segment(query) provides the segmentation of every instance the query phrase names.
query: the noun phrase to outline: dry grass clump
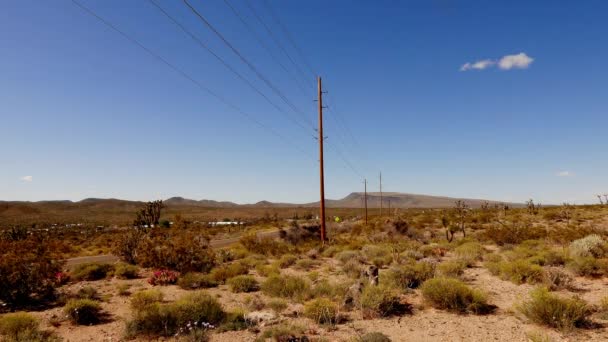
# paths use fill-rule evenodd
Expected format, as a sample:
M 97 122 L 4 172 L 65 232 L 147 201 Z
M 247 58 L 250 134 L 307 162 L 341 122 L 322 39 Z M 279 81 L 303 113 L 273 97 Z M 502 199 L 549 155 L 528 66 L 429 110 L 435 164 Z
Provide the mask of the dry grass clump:
M 488 240 L 492 241 L 500 246 L 510 244 L 515 245 L 527 240 L 533 240 L 545 237 L 547 233 L 543 228 L 527 224 L 523 222 L 514 221 L 510 223 L 494 224 L 487 227 L 483 233 L 483 236 Z
M 76 293 L 76 297 L 79 299 L 91 299 L 95 300 L 99 299 L 99 294 L 96 288 L 95 288 L 91 286 L 85 286 L 80 288 L 79 288 L 77 292 Z
M 546 267 L 543 272 L 543 281 L 544 285 L 548 287 L 552 291 L 564 289 L 573 289 L 574 278 L 561 267 Z
M 239 262 L 235 262 L 230 264 L 220 266 L 211 270 L 210 275 L 211 279 L 219 283 L 225 283 L 228 279 L 239 275 L 243 275 L 249 273 L 249 267 L 244 263 Z
M 434 307 L 439 309 L 443 309 L 454 312 L 463 313 L 469 312 L 476 314 L 485 314 L 490 312 L 495 308 L 488 304 L 486 295 L 478 290 L 472 289 L 462 282 L 456 279 L 448 278 L 435 278 L 427 281 L 423 284 L 421 288 L 424 299 Z
M 527 283 L 532 284 L 543 282 L 543 268 L 526 260 L 505 261 L 498 255 L 495 254 L 488 257 L 488 261 L 486 261 L 485 266 L 493 275 L 499 275 L 503 280 L 508 280 L 514 283 L 519 284 Z
M 398 266 L 393 266 L 390 270 L 387 275 L 388 280 L 397 287 L 404 289 L 411 289 L 419 287 L 424 281 L 435 276 L 435 265 L 429 262 L 421 261 L 419 262 L 411 262 L 407 264 Z
M 310 284 L 303 278 L 287 275 L 279 276 L 281 275 L 272 275 L 263 282 L 261 286 L 262 291 L 267 295 L 275 297 L 290 298 L 300 300 L 306 297 L 310 288 Z
M 339 261 L 343 264 L 345 264 L 354 260 L 359 262 L 363 261 L 363 259 L 360 253 L 356 251 L 350 250 L 345 250 L 336 254 L 335 259 Z
M 482 245 L 478 242 L 466 242 L 461 245 L 455 248 L 454 251 L 457 258 L 468 267 L 474 266 L 472 265 L 481 259 L 485 251 Z
M 208 288 L 216 287 L 219 283 L 216 281 L 208 274 L 190 272 L 181 276 L 178 280 L 177 285 L 184 289 L 188 290 Z
M 392 250 L 388 246 L 380 245 L 381 246 L 375 245 L 365 245 L 361 251 L 362 254 L 368 262 L 380 268 L 389 264 L 393 261 Z
M 467 264 L 461 261 L 448 261 L 441 263 L 436 266 L 436 270 L 438 274 L 443 277 L 458 278 L 464 274 L 464 270 L 467 268 Z
M 562 330 L 567 330 L 587 325 L 592 311 L 589 305 L 579 298 L 563 298 L 551 293 L 545 288 L 539 288 L 531 292 L 529 300 L 524 302 L 516 308 L 533 322 Z
M 292 254 L 286 254 L 282 256 L 281 257 L 277 263 L 280 268 L 286 268 L 291 266 L 295 264 L 298 259 L 298 257 Z
M 117 278 L 122 279 L 135 279 L 138 277 L 139 269 L 137 266 L 124 263 L 120 263 L 114 266 L 114 274 Z
M 573 271 L 576 275 L 587 277 L 602 277 L 607 273 L 608 269 L 608 259 L 597 259 L 591 256 L 586 257 L 577 257 L 568 262 L 567 267 Z
M 279 314 L 285 310 L 288 306 L 288 302 L 286 300 L 278 298 L 274 298 L 270 300 L 269 300 L 267 304 L 267 306 L 277 314 Z
M 266 265 L 260 264 L 255 267 L 256 271 L 260 276 L 267 277 L 271 275 L 276 275 L 280 274 L 281 271 L 277 265 Z
M 263 332 L 255 341 L 258 342 L 263 342 L 272 339 L 272 341 L 302 341 L 304 336 L 305 328 L 301 326 L 293 324 L 281 323 L 281 324 L 273 326 Z
M 139 310 L 151 305 L 153 305 L 162 302 L 164 295 L 160 290 L 154 289 L 150 289 L 148 290 L 144 290 L 136 293 L 132 295 L 130 301 L 130 305 L 133 310 Z
M 581 239 L 576 240 L 571 243 L 569 247 L 570 254 L 574 257 L 591 257 L 600 258 L 606 255 L 608 251 L 608 246 L 605 240 L 600 236 L 596 234 L 592 234 L 585 237 Z
M 357 337 L 352 340 L 355 342 L 391 342 L 391 339 L 387 336 L 382 333 L 378 332 L 371 332 Z
M 91 281 L 103 279 L 107 277 L 114 269 L 113 265 L 107 264 L 89 263 L 85 263 L 77 266 L 72 273 L 72 277 L 77 280 L 84 280 Z
M 300 259 L 302 260 L 298 260 L 295 264 L 296 269 L 308 271 L 319 265 L 319 262 L 314 260 L 308 259 Z
M 305 304 L 304 309 L 304 316 L 309 318 L 313 320 L 319 324 L 336 324 L 338 319 L 338 307 L 335 303 L 330 300 L 326 298 L 318 298 L 310 301 Z
M 36 318 L 29 314 L 24 312 L 17 312 L 15 313 L 8 313 L 0 317 L 0 336 L 2 341 L 11 342 L 59 342 L 61 339 L 51 333 L 39 330 L 39 323 Z
M 289 253 L 290 246 L 284 242 L 275 240 L 271 238 L 267 237 L 263 238 L 259 238 L 254 234 L 249 234 L 242 237 L 239 241 L 242 246 L 250 252 L 253 253 L 260 254 L 268 256 L 280 256 L 284 254 Z
M 402 314 L 410 311 L 410 306 L 401 302 L 399 291 L 394 288 L 384 285 L 375 286 L 369 285 L 364 288 L 359 299 L 359 303 L 364 318 L 369 319 L 381 317 L 385 317 Z
M 259 284 L 257 280 L 253 276 L 247 275 L 241 275 L 228 279 L 227 283 L 230 287 L 232 292 L 238 293 L 243 292 L 253 292 L 259 290 Z
M 74 323 L 81 325 L 87 325 L 96 324 L 101 321 L 101 308 L 98 302 L 94 300 L 88 299 L 75 299 L 67 302 L 64 308 L 64 312 L 70 319 Z
M 351 259 L 353 260 L 348 261 L 342 266 L 342 270 L 348 277 L 352 278 L 357 279 L 360 277 L 363 270 L 363 266 L 361 262 L 355 259 Z

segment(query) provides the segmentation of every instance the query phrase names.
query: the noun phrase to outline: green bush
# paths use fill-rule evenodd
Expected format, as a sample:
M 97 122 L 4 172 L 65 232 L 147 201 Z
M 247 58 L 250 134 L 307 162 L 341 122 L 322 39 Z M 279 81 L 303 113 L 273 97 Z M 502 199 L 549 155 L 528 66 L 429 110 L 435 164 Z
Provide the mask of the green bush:
M 117 278 L 124 279 L 134 279 L 138 277 L 139 269 L 137 266 L 124 263 L 120 263 L 114 266 L 114 274 Z
M 307 330 L 303 327 L 298 325 L 282 323 L 271 327 L 264 331 L 255 341 L 258 342 L 263 342 L 271 339 L 274 341 L 302 341 L 303 334 Z
M 84 286 L 77 291 L 76 296 L 79 299 L 99 299 L 99 295 L 97 290 L 94 287 L 90 286 Z
M 304 279 L 299 277 L 287 275 L 284 276 L 272 275 L 263 282 L 261 286 L 262 291 L 267 295 L 275 297 L 279 297 L 297 299 L 301 299 L 305 298 L 310 288 L 309 283 Z
M 288 306 L 288 303 L 284 299 L 274 298 L 270 300 L 269 300 L 267 304 L 268 307 L 278 314 L 285 310 Z
M 387 336 L 382 333 L 378 332 L 371 332 L 358 337 L 353 340 L 356 342 L 391 342 L 391 339 Z
M 304 316 L 309 318 L 313 320 L 319 324 L 333 324 L 337 323 L 338 311 L 338 306 L 330 300 L 326 298 L 317 298 L 306 303 L 304 307 Z
M 88 299 L 77 299 L 68 301 L 64 307 L 64 312 L 71 320 L 73 322 L 80 325 L 89 325 L 99 323 L 101 320 L 101 308 L 98 302 L 94 300 Z
M 286 268 L 291 266 L 295 264 L 298 258 L 295 255 L 291 254 L 285 254 L 279 259 L 278 264 L 280 268 Z
M 574 257 L 592 257 L 599 258 L 605 256 L 608 249 L 607 245 L 603 238 L 596 234 L 592 234 L 585 237 L 581 239 L 576 240 L 571 243 L 569 248 L 570 254 Z
M 23 312 L 18 312 L 14 313 L 9 313 L 0 317 L 0 336 L 2 341 L 11 342 L 57 342 L 61 340 L 51 333 L 42 331 L 39 330 L 39 322 L 30 314 Z
M 540 266 L 533 264 L 526 260 L 516 260 L 514 261 L 502 261 L 499 265 L 500 274 L 502 278 L 517 284 L 524 284 L 522 283 L 535 284 L 543 281 L 543 270 Z
M 26 240 L 12 241 L 5 241 L 0 238 L 0 301 L 5 303 L 10 308 L 14 308 L 24 306 L 33 302 L 39 302 L 54 298 L 57 283 L 56 276 L 61 270 L 63 263 L 57 260 L 52 254 L 50 244 L 30 238 Z
M 131 308 L 137 311 L 155 304 L 162 302 L 164 297 L 162 292 L 156 289 L 151 289 L 147 290 L 143 290 L 132 295 L 130 300 Z
M 335 258 L 343 264 L 345 264 L 350 261 L 354 260 L 359 262 L 362 261 L 359 252 L 350 250 L 345 250 L 347 251 L 338 252 L 340 253 L 336 254 Z
M 303 270 L 307 271 L 317 266 L 318 266 L 319 263 L 316 261 L 309 259 L 301 259 L 296 262 L 295 267 L 296 269 Z
M 484 253 L 484 248 L 480 243 L 476 242 L 467 242 L 457 247 L 454 251 L 459 261 L 463 262 L 467 267 L 471 267 L 477 261 L 481 260 Z
M 189 272 L 179 278 L 177 284 L 183 289 L 190 290 L 215 287 L 219 284 L 208 274 L 203 274 L 199 273 Z
M 518 310 L 533 322 L 562 330 L 566 330 L 578 327 L 583 327 L 589 322 L 588 319 L 592 312 L 591 308 L 582 300 L 578 298 L 562 298 L 550 293 L 547 288 L 540 288 L 531 292 L 529 300 L 518 306 Z
M 161 304 L 157 302 L 142 306 L 137 307 L 132 304 L 133 312 L 134 310 L 133 318 L 127 322 L 127 337 L 133 337 L 139 334 L 153 335 L 172 336 L 182 328 L 186 327 L 188 323 L 196 322 L 199 324 L 204 322 L 210 324 L 217 325 L 225 321 L 227 316 L 220 305 L 215 298 L 206 293 L 200 291 L 187 294 L 171 304 Z
M 399 266 L 392 267 L 388 275 L 388 277 L 392 283 L 403 289 L 411 289 L 416 288 L 428 279 L 434 277 L 435 271 L 435 265 L 431 263 L 422 261 L 423 262 L 414 262 Z
M 462 276 L 467 266 L 466 263 L 459 261 L 449 261 L 438 264 L 436 268 L 438 273 L 443 277 L 447 277 L 458 278 Z
M 249 234 L 242 237 L 239 242 L 246 249 L 250 252 L 264 255 L 269 256 L 279 256 L 288 253 L 290 248 L 287 244 L 281 241 L 278 241 L 269 237 L 262 238 L 258 238 L 255 234 Z
M 546 267 L 543 272 L 543 283 L 552 291 L 564 289 L 573 289 L 573 279 L 571 275 L 565 272 L 562 268 L 558 267 Z
M 365 287 L 359 299 L 359 302 L 362 312 L 364 318 L 370 318 L 385 317 L 402 313 L 409 309 L 400 302 L 399 292 L 395 289 L 384 285 L 376 286 L 369 285 Z
M 240 275 L 235 277 L 231 278 L 227 282 L 233 292 L 237 293 L 242 292 L 251 292 L 259 290 L 259 285 L 257 281 L 253 276 L 247 275 Z
M 256 266 L 256 271 L 260 276 L 267 277 L 271 275 L 277 275 L 281 272 L 278 266 L 276 265 L 266 265 L 260 264 Z
M 98 280 L 106 278 L 108 274 L 113 270 L 113 266 L 109 264 L 89 263 L 85 263 L 77 266 L 72 273 L 72 277 L 77 280 L 84 280 L 91 281 Z
M 586 257 L 577 257 L 568 262 L 567 267 L 571 269 L 574 273 L 580 276 L 589 277 L 599 277 L 603 276 L 606 272 L 607 267 L 606 262 L 599 260 L 591 256 Z
M 487 302 L 486 296 L 482 292 L 470 288 L 462 282 L 456 279 L 450 278 L 436 278 L 426 281 L 421 288 L 424 299 L 436 308 L 460 313 L 469 312 L 477 314 L 484 314 L 489 312 L 493 309 Z
M 356 279 L 360 277 L 363 270 L 363 266 L 362 266 L 361 262 L 356 259 L 353 259 L 343 264 L 342 269 L 343 271 L 348 277 Z
M 219 283 L 224 283 L 230 278 L 234 277 L 238 275 L 243 275 L 249 273 L 249 267 L 243 263 L 236 262 L 231 264 L 219 266 L 219 267 L 212 269 L 210 275 L 213 280 Z

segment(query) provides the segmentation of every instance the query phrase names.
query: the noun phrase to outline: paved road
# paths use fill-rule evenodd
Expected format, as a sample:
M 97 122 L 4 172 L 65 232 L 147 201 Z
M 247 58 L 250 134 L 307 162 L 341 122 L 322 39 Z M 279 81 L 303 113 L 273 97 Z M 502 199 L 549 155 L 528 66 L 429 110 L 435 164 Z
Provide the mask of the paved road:
M 112 263 L 116 262 L 120 259 L 113 255 L 98 255 L 96 256 L 89 256 L 79 257 L 67 259 L 66 263 L 66 267 L 71 268 L 81 264 L 88 263 Z M 240 240 L 240 236 L 234 238 L 211 240 L 209 245 L 213 248 L 224 248 L 236 244 Z M 279 236 L 279 230 L 273 230 L 269 231 L 258 232 L 257 235 L 258 237 L 262 238 L 266 237 L 275 238 Z

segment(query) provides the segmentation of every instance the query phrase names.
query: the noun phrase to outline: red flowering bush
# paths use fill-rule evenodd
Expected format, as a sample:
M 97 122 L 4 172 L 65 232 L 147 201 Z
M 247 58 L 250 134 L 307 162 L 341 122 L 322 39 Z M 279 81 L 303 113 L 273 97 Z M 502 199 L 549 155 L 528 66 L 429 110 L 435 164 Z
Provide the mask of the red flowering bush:
M 70 275 L 68 273 L 59 271 L 55 275 L 55 280 L 57 285 L 59 286 L 64 285 L 68 283 L 70 279 Z
M 159 285 L 165 285 L 176 284 L 179 276 L 179 273 L 169 270 L 163 269 L 154 271 L 152 276 L 148 279 L 148 283 L 154 286 Z

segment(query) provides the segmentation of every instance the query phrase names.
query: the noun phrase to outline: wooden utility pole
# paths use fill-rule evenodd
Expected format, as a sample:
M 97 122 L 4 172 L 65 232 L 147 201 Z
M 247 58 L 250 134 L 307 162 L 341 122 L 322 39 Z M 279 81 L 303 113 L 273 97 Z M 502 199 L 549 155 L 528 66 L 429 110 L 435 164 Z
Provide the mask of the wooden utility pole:
M 391 208 L 391 202 L 389 198 L 388 203 L 388 211 L 389 217 L 392 217 Z
M 320 168 L 320 208 L 321 240 L 324 245 L 326 238 L 326 226 L 325 207 L 324 184 L 324 167 L 323 144 L 324 139 L 323 132 L 323 122 L 322 85 L 321 77 L 318 77 L 318 112 L 319 116 L 318 121 L 319 129 L 318 127 L 319 135 L 319 146 Z
M 383 204 L 382 187 L 382 176 L 380 171 L 380 215 L 382 218 Z
M 365 223 L 367 226 L 368 222 L 368 213 L 367 196 L 367 181 L 368 180 L 364 179 L 364 198 L 365 216 Z

